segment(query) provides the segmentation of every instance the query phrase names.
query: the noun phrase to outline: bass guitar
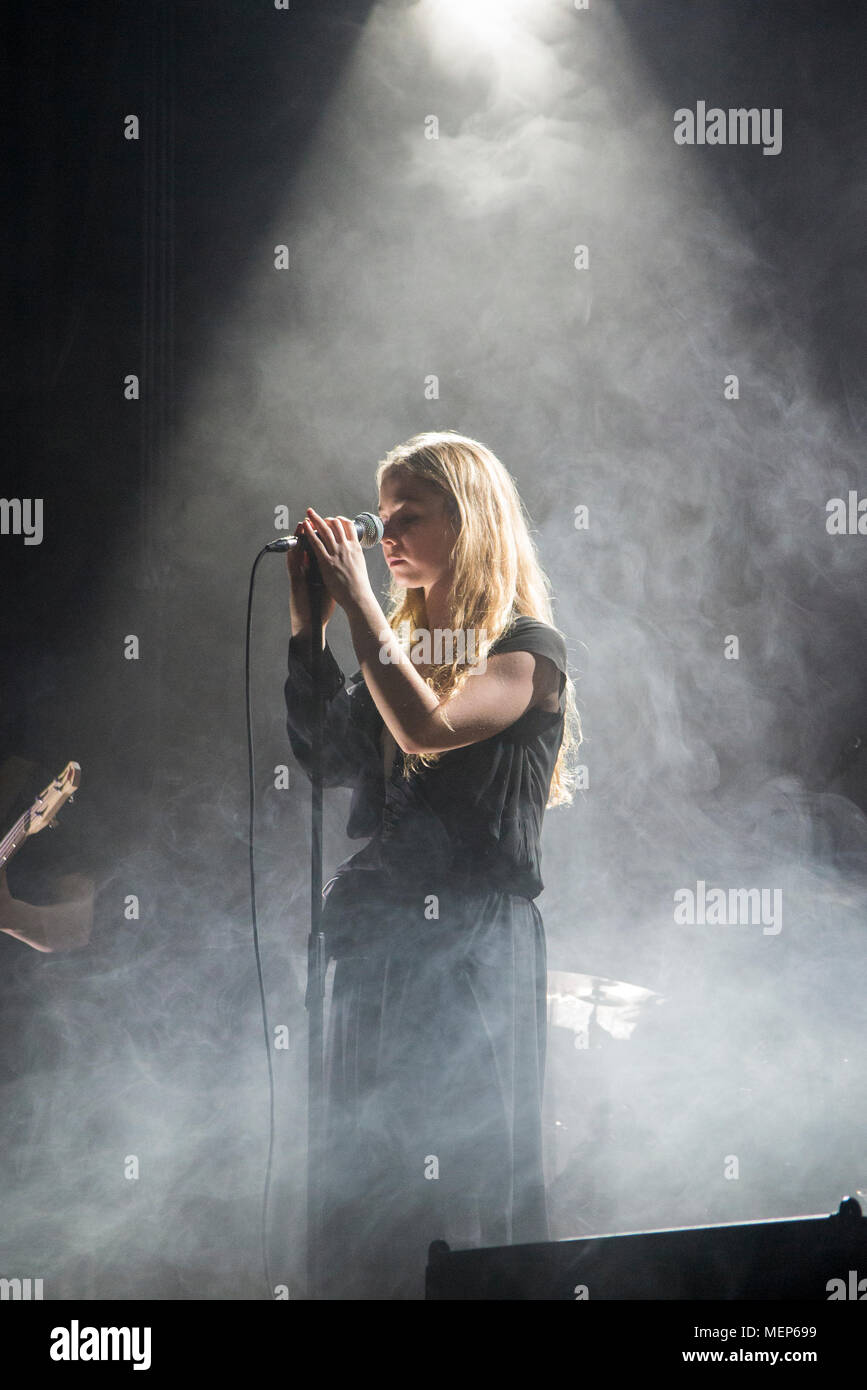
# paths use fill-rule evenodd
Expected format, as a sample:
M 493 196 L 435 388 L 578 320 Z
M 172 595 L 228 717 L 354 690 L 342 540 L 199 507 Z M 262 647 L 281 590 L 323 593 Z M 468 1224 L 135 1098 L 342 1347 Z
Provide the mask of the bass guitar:
M 0 843 L 0 872 L 29 836 L 52 825 L 59 811 L 73 796 L 80 783 L 81 769 L 77 762 L 70 761 L 60 775 L 44 789 L 29 808 L 16 822 Z

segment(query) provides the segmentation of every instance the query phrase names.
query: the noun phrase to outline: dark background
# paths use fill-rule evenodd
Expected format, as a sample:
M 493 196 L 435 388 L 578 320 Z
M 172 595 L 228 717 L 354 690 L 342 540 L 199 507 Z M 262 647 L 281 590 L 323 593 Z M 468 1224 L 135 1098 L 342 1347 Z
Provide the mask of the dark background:
M 473 196 L 473 113 L 488 104 L 487 139 L 513 138 L 482 62 L 444 74 L 395 42 L 377 69 L 369 44 L 415 19 L 403 6 L 354 4 L 162 3 L 3 5 L 5 255 L 3 496 L 44 498 L 44 543 L 0 536 L 3 675 L 0 756 L 33 763 L 31 791 L 3 809 L 3 831 L 71 757 L 83 764 L 82 790 L 57 831 L 29 842 L 8 871 L 14 895 L 44 902 L 60 872 L 85 871 L 97 882 L 96 919 L 87 950 L 44 956 L 0 935 L 0 1273 L 46 1278 L 46 1297 L 262 1298 L 258 1229 L 267 1135 L 267 1085 L 247 897 L 242 628 L 250 563 L 273 532 L 274 505 L 354 513 L 373 504 L 372 470 L 386 449 L 421 428 L 457 428 L 491 443 L 517 478 L 537 533 L 576 676 L 592 788 L 546 822 L 544 914 L 552 967 L 642 984 L 667 1000 L 631 1037 L 579 1052 L 569 1031 L 552 1028 L 550 1138 L 555 1235 L 828 1210 L 866 1178 L 860 1125 L 866 840 L 864 544 L 824 533 L 825 500 L 865 485 L 864 13 L 846 4 L 628 3 L 598 7 L 598 24 L 621 35 L 622 70 L 595 69 L 586 106 L 564 94 L 562 150 L 595 150 L 580 167 L 532 125 L 533 104 L 515 84 L 538 166 Z M 274 792 L 272 768 L 290 760 L 280 709 L 288 615 L 281 559 L 262 568 L 253 643 L 262 929 L 271 1022 L 290 1026 L 290 1050 L 276 1053 L 278 1132 L 270 1239 L 275 1278 L 302 1289 L 307 798 L 293 767 L 291 798 Z M 688 939 L 671 927 L 671 891 L 697 880 L 784 885 L 787 926 L 777 939 L 749 927 Z M 783 108 L 783 151 L 673 148 L 670 112 L 697 101 Z M 454 164 L 429 198 L 401 142 L 435 110 Z M 305 260 L 279 291 L 250 292 L 281 225 L 309 230 Z M 656 194 L 632 184 L 611 154 L 646 140 L 649 92 L 667 114 L 650 149 L 662 172 Z M 571 244 L 589 240 L 595 272 L 592 318 L 545 266 L 558 237 L 568 272 Z M 587 57 L 567 5 L 553 6 L 557 24 L 536 39 L 577 72 Z M 345 793 L 328 799 L 326 878 L 344 854 Z M 678 169 L 702 170 L 683 196 L 690 215 L 654 224 Z M 737 675 L 715 660 L 723 635 L 736 632 L 746 648 Z M 589 501 L 596 528 L 578 555 L 570 512 Z M 404 248 L 436 229 L 437 249 L 413 271 Z M 742 373 L 738 416 L 719 401 L 724 372 Z M 723 1154 L 743 1155 L 740 1185 L 720 1183 Z M 346 671 L 354 669 L 346 630 L 335 623 L 334 645 Z M 323 125 L 341 92 L 355 123 Z M 426 402 L 418 382 L 438 370 L 443 398 Z M 358 54 L 368 89 L 343 88 Z M 140 374 L 141 400 L 123 399 L 126 373 Z M 141 118 L 141 140 L 122 139 L 128 112 Z M 140 637 L 140 660 L 123 659 L 126 635 Z M 124 919 L 126 895 L 140 897 L 140 920 Z M 126 1156 L 140 1158 L 139 1180 L 124 1178 Z

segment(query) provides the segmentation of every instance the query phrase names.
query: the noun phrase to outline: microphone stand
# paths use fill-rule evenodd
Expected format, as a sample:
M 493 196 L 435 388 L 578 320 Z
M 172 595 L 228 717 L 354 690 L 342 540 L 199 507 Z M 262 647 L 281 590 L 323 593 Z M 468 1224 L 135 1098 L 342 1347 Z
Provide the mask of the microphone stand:
M 310 611 L 311 671 L 313 690 L 311 828 L 311 877 L 310 932 L 308 940 L 308 975 L 305 1002 L 308 1012 L 308 1066 L 307 1245 L 308 1298 L 316 1299 L 320 1286 L 322 1215 L 321 1169 L 324 1152 L 324 1037 L 325 953 L 324 934 L 321 929 L 322 905 L 322 837 L 323 815 L 322 749 L 324 704 L 322 682 L 322 599 L 324 587 L 317 561 L 312 551 L 308 549 L 309 560 L 307 578 Z

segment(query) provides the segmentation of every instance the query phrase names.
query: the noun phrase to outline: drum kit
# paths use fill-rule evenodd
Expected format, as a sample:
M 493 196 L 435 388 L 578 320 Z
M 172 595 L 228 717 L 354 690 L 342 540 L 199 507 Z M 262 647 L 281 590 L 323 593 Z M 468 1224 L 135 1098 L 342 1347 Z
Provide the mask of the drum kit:
M 582 973 L 555 970 L 548 972 L 548 1026 L 567 1029 L 574 1034 L 574 1048 L 579 1049 L 602 1046 L 607 1038 L 628 1041 L 640 1019 L 651 1009 L 664 1001 L 663 996 L 647 988 L 630 983 Z
M 629 982 L 582 972 L 549 970 L 547 984 L 548 1043 L 543 1111 L 550 1225 L 554 1239 L 569 1234 L 625 1229 L 617 1201 L 616 1158 L 620 1148 L 630 1148 L 632 1123 L 629 1094 L 640 1081 L 643 1048 L 640 1037 L 629 1047 L 635 1031 L 666 1000 L 657 991 Z

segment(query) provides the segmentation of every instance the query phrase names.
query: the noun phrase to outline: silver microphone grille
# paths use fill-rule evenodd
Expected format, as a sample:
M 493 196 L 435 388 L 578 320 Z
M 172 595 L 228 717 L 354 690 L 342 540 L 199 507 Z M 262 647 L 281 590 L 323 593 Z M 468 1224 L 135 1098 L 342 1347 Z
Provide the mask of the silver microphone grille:
M 363 526 L 363 532 L 359 539 L 362 547 L 369 548 L 380 542 L 384 532 L 384 525 L 380 518 L 371 512 L 363 512 L 356 517 L 356 522 Z

